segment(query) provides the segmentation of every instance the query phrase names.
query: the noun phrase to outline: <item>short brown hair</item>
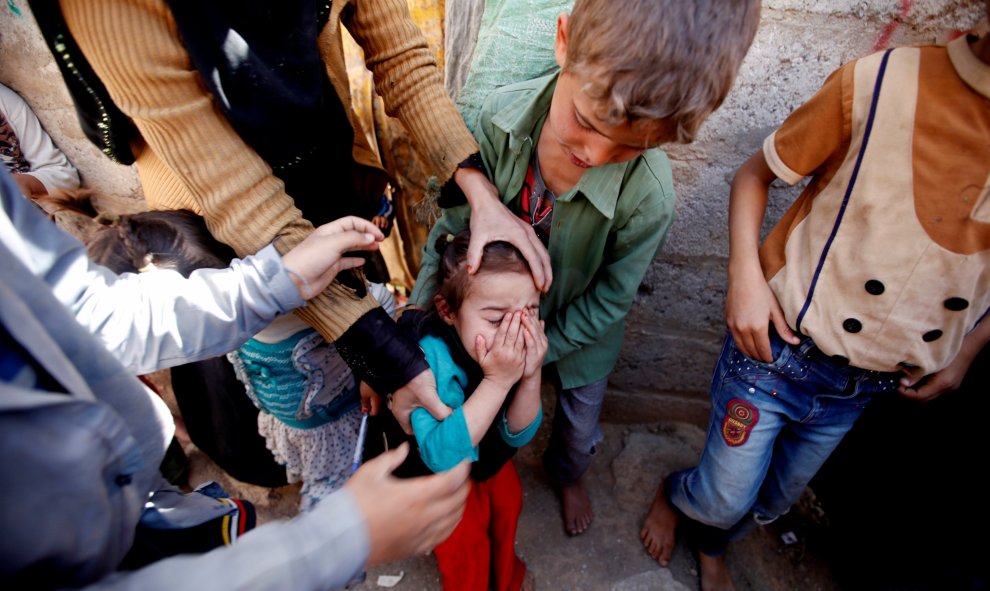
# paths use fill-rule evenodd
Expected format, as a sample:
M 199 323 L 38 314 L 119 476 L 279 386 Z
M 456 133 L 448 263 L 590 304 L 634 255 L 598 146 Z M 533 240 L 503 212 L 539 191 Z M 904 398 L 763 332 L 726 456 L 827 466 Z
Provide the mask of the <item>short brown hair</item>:
M 435 248 L 440 255 L 440 260 L 437 276 L 437 295 L 445 300 L 451 312 L 456 313 L 469 292 L 471 282 L 466 267 L 468 246 L 470 242 L 470 230 L 463 230 L 456 235 L 446 234 L 437 238 Z M 509 242 L 497 241 L 487 244 L 484 248 L 483 255 L 477 274 L 490 273 L 516 272 L 528 275 L 531 273 L 529 265 L 519 250 Z
M 588 78 L 583 91 L 603 104 L 597 116 L 612 125 L 650 121 L 668 120 L 676 126 L 677 142 L 691 142 L 700 125 L 725 99 L 759 25 L 760 0 L 576 0 L 569 20 L 567 54 L 564 70 Z

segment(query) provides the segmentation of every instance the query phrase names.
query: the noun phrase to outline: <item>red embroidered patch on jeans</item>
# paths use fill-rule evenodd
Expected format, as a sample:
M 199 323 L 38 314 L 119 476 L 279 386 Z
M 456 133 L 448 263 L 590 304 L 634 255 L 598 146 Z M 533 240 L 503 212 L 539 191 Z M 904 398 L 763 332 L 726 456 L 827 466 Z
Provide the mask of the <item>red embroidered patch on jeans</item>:
M 725 417 L 722 424 L 722 435 L 727 444 L 733 447 L 742 445 L 746 442 L 753 427 L 757 424 L 759 417 L 759 410 L 749 403 L 737 398 L 728 401 Z

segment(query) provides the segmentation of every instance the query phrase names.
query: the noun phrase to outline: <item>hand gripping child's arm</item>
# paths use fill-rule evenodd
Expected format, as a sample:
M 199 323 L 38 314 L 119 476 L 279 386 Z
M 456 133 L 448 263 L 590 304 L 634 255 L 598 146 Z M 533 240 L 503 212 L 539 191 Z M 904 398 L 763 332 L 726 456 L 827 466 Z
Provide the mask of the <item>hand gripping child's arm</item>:
M 769 327 L 771 323 L 786 342 L 797 345 L 800 341 L 788 325 L 782 309 L 764 276 L 758 255 L 760 230 L 768 199 L 768 186 L 777 178 L 768 166 L 761 150 L 744 163 L 737 172 L 732 182 L 729 219 L 730 252 L 728 272 L 728 288 L 725 306 L 726 322 L 739 349 L 749 357 L 769 362 L 773 360 L 769 337 Z
M 466 380 L 456 377 L 464 374 L 460 369 L 453 372 L 444 369 L 444 364 L 452 364 L 448 352 L 435 347 L 437 339 L 426 338 L 421 341 L 427 360 L 438 379 L 438 390 L 442 401 L 456 410 L 440 422 L 421 409 L 414 410 L 411 416 L 412 425 L 425 465 L 435 472 L 446 470 L 466 458 L 476 462 L 478 458 L 478 445 L 494 421 L 509 392 L 521 376 L 525 363 L 525 346 L 521 326 L 521 313 L 505 315 L 492 343 L 487 343 L 479 335 L 475 343 L 477 357 L 485 376 L 470 396 L 465 396 L 462 388 Z

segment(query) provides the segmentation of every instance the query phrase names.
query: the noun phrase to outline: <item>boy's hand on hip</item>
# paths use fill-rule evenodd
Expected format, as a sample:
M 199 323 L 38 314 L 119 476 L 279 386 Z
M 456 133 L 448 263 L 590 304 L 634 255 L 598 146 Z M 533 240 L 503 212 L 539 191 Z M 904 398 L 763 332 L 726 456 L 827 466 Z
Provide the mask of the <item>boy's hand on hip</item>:
M 951 364 L 938 372 L 917 378 L 910 376 L 903 377 L 898 388 L 898 392 L 907 398 L 920 402 L 928 402 L 942 395 L 955 390 L 960 387 L 972 360 L 962 355 L 958 355 Z
M 374 458 L 358 469 L 345 486 L 354 497 L 365 519 L 371 548 L 368 564 L 378 564 L 428 552 L 449 536 L 461 518 L 469 489 L 468 477 L 470 464 L 466 461 L 446 472 L 420 478 L 398 479 L 391 474 L 406 458 L 409 447 L 406 442 L 399 447 Z
M 730 275 L 729 285 L 725 307 L 726 322 L 740 351 L 749 357 L 771 363 L 774 359 L 769 336 L 769 326 L 772 324 L 781 338 L 790 345 L 798 345 L 801 341 L 788 325 L 781 306 L 760 271 Z
M 918 378 L 911 376 L 905 376 L 901 381 L 899 392 L 906 397 L 918 401 L 928 401 L 951 391 L 958 389 L 962 383 L 970 367 L 979 354 L 990 342 L 990 321 L 985 319 L 964 337 L 961 347 L 952 361 L 944 368 L 932 374 Z

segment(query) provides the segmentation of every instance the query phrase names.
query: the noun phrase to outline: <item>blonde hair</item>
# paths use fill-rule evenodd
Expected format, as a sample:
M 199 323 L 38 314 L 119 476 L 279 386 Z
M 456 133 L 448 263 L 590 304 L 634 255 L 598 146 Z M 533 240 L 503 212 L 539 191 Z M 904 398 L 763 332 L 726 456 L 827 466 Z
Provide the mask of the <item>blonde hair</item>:
M 602 103 L 597 116 L 610 125 L 665 120 L 676 128 L 676 141 L 686 143 L 692 141 L 700 125 L 725 99 L 758 28 L 761 0 L 576 0 L 569 21 L 565 72 L 582 76 L 587 81 L 582 90 L 590 97 Z

